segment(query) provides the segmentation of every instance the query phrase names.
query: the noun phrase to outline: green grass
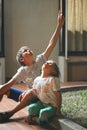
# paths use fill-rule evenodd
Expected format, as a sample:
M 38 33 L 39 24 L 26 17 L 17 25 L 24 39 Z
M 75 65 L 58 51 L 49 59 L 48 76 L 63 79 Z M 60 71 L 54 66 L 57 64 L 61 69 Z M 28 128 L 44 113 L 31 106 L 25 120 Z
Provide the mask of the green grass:
M 84 127 L 87 128 L 87 90 L 80 90 L 78 91 L 63 92 L 62 95 L 62 112 L 64 116 L 70 119 Z

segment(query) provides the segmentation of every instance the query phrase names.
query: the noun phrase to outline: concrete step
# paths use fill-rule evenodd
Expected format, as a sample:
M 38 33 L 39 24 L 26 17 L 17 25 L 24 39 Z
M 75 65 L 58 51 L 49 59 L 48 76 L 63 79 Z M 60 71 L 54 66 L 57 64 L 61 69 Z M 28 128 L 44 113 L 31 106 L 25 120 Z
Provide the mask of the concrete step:
M 57 117 L 55 118 L 54 118 L 52 122 L 49 123 L 50 126 L 55 130 L 87 130 L 87 129 L 72 121 L 68 119 L 62 118 L 63 119 L 58 119 Z

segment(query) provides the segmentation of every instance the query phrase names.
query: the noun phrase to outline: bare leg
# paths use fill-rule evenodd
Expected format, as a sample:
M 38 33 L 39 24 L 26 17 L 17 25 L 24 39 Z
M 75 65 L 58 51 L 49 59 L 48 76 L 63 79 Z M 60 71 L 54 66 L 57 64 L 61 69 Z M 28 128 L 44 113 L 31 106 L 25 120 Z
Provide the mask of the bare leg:
M 17 112 L 27 106 L 28 104 L 31 100 L 31 99 L 35 97 L 33 93 L 28 91 L 27 93 L 26 91 L 26 93 L 20 103 L 19 101 L 18 104 L 15 106 L 16 107 L 11 110 L 7 112 L 9 116 L 9 118 Z

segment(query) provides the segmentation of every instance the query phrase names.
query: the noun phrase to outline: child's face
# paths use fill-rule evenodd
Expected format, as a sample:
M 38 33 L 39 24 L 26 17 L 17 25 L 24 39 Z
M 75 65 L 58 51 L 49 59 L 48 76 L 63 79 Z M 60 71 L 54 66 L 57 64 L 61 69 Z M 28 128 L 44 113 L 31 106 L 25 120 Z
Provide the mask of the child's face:
M 23 49 L 21 61 L 25 63 L 25 65 L 29 66 L 30 65 L 32 64 L 34 60 L 34 56 L 32 50 L 28 49 Z
M 50 75 L 52 71 L 53 67 L 53 62 L 51 61 L 47 61 L 47 62 L 43 64 L 42 68 L 42 72 L 43 70 L 46 74 Z

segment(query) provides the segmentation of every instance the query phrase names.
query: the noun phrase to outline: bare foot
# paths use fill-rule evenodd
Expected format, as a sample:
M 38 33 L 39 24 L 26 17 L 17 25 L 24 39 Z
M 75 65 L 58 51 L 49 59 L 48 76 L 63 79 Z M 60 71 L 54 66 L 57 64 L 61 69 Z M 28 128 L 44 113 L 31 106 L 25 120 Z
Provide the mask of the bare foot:
M 28 123 L 32 120 L 30 119 L 28 115 L 25 119 L 25 122 Z
M 37 124 L 36 119 L 36 117 L 31 117 L 27 116 L 25 119 L 25 122 L 31 124 L 35 124 L 36 125 Z

